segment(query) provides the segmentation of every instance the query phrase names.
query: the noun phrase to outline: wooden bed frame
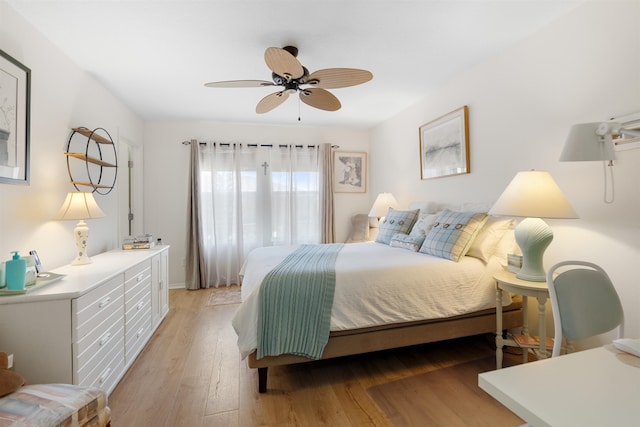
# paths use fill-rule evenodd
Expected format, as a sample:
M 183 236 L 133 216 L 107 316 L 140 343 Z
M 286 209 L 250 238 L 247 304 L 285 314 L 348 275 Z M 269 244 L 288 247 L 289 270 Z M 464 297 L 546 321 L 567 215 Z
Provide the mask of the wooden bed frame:
M 496 310 L 492 308 L 464 315 L 447 318 L 389 325 L 351 330 L 331 332 L 321 359 L 328 359 L 343 356 L 359 354 L 402 347 L 476 335 L 484 333 L 496 333 Z M 286 365 L 314 361 L 305 357 L 288 354 L 277 356 L 268 356 L 258 360 L 255 351 L 248 356 L 248 367 L 258 369 L 259 393 L 266 393 L 268 368 L 272 366 Z M 522 326 L 522 302 L 518 297 L 509 306 L 503 307 L 503 326 L 505 330 Z

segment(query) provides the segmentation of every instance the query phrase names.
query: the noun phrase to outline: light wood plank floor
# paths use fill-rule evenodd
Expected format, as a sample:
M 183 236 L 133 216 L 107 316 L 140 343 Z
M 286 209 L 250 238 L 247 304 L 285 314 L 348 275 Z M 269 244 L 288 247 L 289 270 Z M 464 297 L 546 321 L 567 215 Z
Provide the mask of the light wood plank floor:
M 231 320 L 238 305 L 234 304 L 207 306 L 211 290 L 170 290 L 170 312 L 141 354 L 109 398 L 113 426 L 368 426 L 391 426 L 390 422 L 366 391 L 372 386 L 493 355 L 491 335 L 449 341 L 363 355 L 269 369 L 268 394 L 257 393 L 257 370 L 249 369 L 239 355 Z

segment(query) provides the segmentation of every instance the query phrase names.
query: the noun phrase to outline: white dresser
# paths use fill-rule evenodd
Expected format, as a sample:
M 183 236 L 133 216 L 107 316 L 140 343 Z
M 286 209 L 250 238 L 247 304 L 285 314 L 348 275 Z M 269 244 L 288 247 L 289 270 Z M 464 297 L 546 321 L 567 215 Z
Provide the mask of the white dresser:
M 93 256 L 91 264 L 76 266 L 67 265 L 52 271 L 66 276 L 60 281 L 31 291 L 25 295 L 0 297 L 0 350 L 14 355 L 14 369 L 30 383 L 68 383 L 98 386 L 111 393 L 168 312 L 168 246 L 160 246 L 147 250 L 116 250 Z

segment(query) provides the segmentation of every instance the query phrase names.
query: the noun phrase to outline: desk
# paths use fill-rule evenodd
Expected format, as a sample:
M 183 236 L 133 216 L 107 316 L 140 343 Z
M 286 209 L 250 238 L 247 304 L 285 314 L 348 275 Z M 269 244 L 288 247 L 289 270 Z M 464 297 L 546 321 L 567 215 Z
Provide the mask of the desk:
M 548 289 L 546 282 L 539 282 L 527 281 L 517 278 L 515 274 L 506 270 L 502 270 L 494 275 L 496 283 L 496 369 L 502 369 L 503 353 L 502 347 L 505 345 L 518 346 L 514 341 L 503 338 L 502 333 L 502 290 L 521 295 L 522 295 L 523 319 L 522 333 L 528 335 L 528 296 L 535 297 L 538 302 L 538 319 L 540 344 L 538 358 L 546 358 L 546 348 L 545 303 L 549 296 Z M 527 363 L 527 349 L 523 349 L 523 363 Z
M 565 426 L 613 426 L 622 427 L 639 425 L 638 405 L 640 401 L 640 359 L 617 350 L 611 345 L 480 374 L 478 382 L 480 387 L 516 414 L 535 427 L 544 426 L 560 427 Z

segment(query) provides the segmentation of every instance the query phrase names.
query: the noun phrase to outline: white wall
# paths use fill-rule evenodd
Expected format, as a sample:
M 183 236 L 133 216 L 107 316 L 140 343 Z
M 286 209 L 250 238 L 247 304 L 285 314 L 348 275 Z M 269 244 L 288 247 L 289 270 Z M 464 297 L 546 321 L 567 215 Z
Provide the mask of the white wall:
M 30 249 L 37 249 L 45 267 L 51 269 L 68 263 L 75 257 L 75 247 L 72 232 L 76 221 L 52 221 L 68 191 L 75 191 L 69 180 L 64 152 L 72 127 L 105 128 L 116 142 L 121 135 L 133 141 L 142 141 L 142 121 L 91 76 L 74 64 L 9 6 L 6 2 L 0 0 L 0 48 L 30 69 L 32 73 L 31 100 L 30 151 L 31 177 L 29 186 L 0 183 L 0 262 L 9 259 L 11 250 L 17 250 L 26 255 Z M 120 240 L 117 223 L 118 201 L 116 189 L 106 196 L 96 195 L 96 200 L 107 215 L 104 219 L 89 220 L 90 234 L 88 253 L 92 255 L 117 247 Z
M 599 162 L 560 163 L 558 159 L 570 126 L 576 123 L 607 120 L 611 117 L 640 112 L 640 0 L 621 2 L 590 2 L 505 52 L 451 80 L 447 85 L 404 112 L 374 129 L 370 156 L 371 196 L 379 191 L 392 191 L 402 206 L 414 199 L 453 202 L 476 202 L 495 201 L 517 171 L 532 169 L 546 170 L 551 173 L 580 216 L 578 220 L 548 220 L 556 236 L 545 257 L 547 267 L 560 260 L 581 259 L 596 262 L 608 271 L 622 299 L 626 317 L 626 336 L 640 337 L 640 285 L 636 270 L 640 257 L 640 149 L 619 152 L 615 168 L 615 204 L 603 204 L 603 165 Z M 467 175 L 420 181 L 418 126 L 462 106 L 469 105 L 471 173 Z M 530 324 L 535 324 L 536 308 L 532 306 Z M 588 342 L 582 345 L 594 345 L 599 341 Z
M 238 124 L 223 124 L 212 122 L 150 122 L 145 125 L 144 176 L 144 188 L 145 200 L 144 217 L 145 231 L 163 239 L 164 243 L 171 245 L 171 251 L 169 271 L 170 275 L 169 281 L 172 286 L 183 285 L 185 280 L 184 261 L 186 252 L 188 169 L 189 171 L 189 148 L 180 142 L 192 139 L 203 141 L 260 143 L 268 144 L 287 143 L 315 144 L 328 143 L 340 146 L 339 151 L 368 151 L 370 132 L 365 130 L 244 125 Z M 369 212 L 371 192 L 362 194 L 336 194 L 335 200 L 336 222 L 336 233 L 338 241 L 343 241 L 347 238 L 349 218 L 356 213 Z

